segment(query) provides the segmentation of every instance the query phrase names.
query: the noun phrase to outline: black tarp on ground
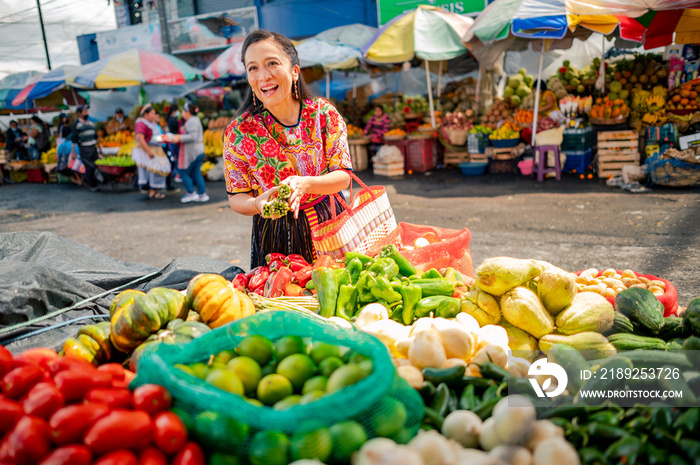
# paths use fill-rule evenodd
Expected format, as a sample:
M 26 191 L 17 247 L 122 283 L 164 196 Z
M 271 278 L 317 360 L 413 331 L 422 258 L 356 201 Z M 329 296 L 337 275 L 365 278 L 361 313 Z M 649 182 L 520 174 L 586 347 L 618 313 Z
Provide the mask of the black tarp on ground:
M 149 265 L 122 262 L 52 233 L 35 231 L 0 234 L 0 342 L 16 353 L 34 347 L 48 347 L 58 350 L 65 339 L 75 334 L 79 325 L 103 321 L 107 318 L 109 305 L 116 294 L 127 288 L 131 288 L 146 291 L 154 287 L 162 286 L 180 290 L 185 288 L 192 277 L 201 272 L 219 273 L 230 280 L 243 270 L 224 261 L 198 257 L 188 257 L 175 259 L 159 270 Z M 83 300 L 105 293 L 105 295 L 61 314 L 18 328 L 14 326 L 71 306 Z M 14 340 L 19 336 L 72 320 L 78 318 L 86 318 L 81 321 L 20 340 Z

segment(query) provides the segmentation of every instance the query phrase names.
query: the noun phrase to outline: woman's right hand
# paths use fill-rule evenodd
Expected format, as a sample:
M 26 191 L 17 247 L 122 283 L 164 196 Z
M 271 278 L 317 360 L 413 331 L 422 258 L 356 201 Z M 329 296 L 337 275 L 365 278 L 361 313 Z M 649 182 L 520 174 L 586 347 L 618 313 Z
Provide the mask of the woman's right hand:
M 155 157 L 155 153 L 151 150 L 149 149 L 147 153 L 148 157 L 152 159 Z
M 262 215 L 262 209 L 263 205 L 269 198 L 273 194 L 280 188 L 278 187 L 273 187 L 260 195 L 254 198 L 254 204 L 258 214 Z M 271 217 L 275 220 L 281 216 Z

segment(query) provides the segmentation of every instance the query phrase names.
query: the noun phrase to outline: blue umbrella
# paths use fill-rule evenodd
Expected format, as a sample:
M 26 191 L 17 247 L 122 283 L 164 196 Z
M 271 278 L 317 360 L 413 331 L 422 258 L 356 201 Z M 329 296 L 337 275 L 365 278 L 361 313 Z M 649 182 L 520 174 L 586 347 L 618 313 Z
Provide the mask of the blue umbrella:
M 78 66 L 66 65 L 55 69 L 45 74 L 33 79 L 31 83 L 24 87 L 18 95 L 13 98 L 12 105 L 20 105 L 26 101 L 30 101 L 44 97 L 65 86 L 67 81 L 71 81 L 75 77 Z
M 7 109 L 25 109 L 25 106 L 17 106 L 12 104 L 13 100 L 31 80 L 41 75 L 42 73 L 35 71 L 24 71 L 26 72 L 15 73 L 7 76 L 0 81 L 0 107 Z

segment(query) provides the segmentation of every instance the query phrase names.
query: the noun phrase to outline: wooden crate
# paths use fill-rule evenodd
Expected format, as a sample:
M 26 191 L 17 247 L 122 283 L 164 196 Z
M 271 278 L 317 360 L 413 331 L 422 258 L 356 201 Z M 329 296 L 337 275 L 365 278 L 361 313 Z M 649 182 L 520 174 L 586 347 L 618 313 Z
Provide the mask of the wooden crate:
M 8 151 L 5 149 L 0 149 L 0 164 L 4 164 L 8 162 L 9 160 L 9 151 Z
M 366 170 L 368 167 L 368 152 L 366 144 L 356 144 L 350 143 L 349 148 L 351 159 L 352 164 L 354 172 L 358 172 Z
M 623 165 L 639 165 L 640 160 L 639 145 L 639 139 L 636 131 L 612 131 L 598 132 L 598 159 L 597 164 L 598 176 L 603 178 L 620 175 Z
M 467 152 L 444 152 L 444 165 L 458 165 L 461 163 L 469 162 L 470 158 L 470 154 Z
M 483 154 L 477 154 L 471 153 L 469 156 L 469 162 L 488 162 L 489 158 L 488 157 L 485 153 Z
M 492 147 L 487 147 L 485 151 L 485 155 L 489 158 L 496 160 L 510 160 L 514 158 L 514 151 L 515 147 L 502 148 Z
M 387 163 L 373 162 L 373 171 L 374 175 L 381 176 L 386 176 L 390 177 L 395 176 L 400 176 L 404 175 L 404 164 L 399 162 L 400 163 Z

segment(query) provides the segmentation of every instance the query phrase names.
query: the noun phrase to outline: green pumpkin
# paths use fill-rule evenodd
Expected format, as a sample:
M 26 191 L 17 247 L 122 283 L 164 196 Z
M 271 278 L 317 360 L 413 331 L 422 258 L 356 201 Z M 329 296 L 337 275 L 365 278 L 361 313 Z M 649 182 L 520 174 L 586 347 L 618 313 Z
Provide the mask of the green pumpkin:
M 135 349 L 130 359 L 130 367 L 132 371 L 136 371 L 138 360 L 143 353 L 144 349 L 157 343 L 176 344 L 184 344 L 207 333 L 212 330 L 208 326 L 200 322 L 194 321 L 184 321 L 181 319 L 176 319 L 169 322 L 166 329 L 163 329 L 152 335 Z
M 115 348 L 121 352 L 130 353 L 144 341 L 174 319 L 186 317 L 188 312 L 183 294 L 175 290 L 159 287 L 151 290 L 146 294 L 140 291 L 128 290 L 121 293 L 117 296 L 110 307 L 111 323 L 111 340 Z
M 110 322 L 107 321 L 95 324 L 85 325 L 80 328 L 76 337 L 67 339 L 63 346 L 63 351 L 65 355 L 86 361 L 95 365 L 106 363 L 110 361 L 114 353 L 114 348 L 110 338 Z

